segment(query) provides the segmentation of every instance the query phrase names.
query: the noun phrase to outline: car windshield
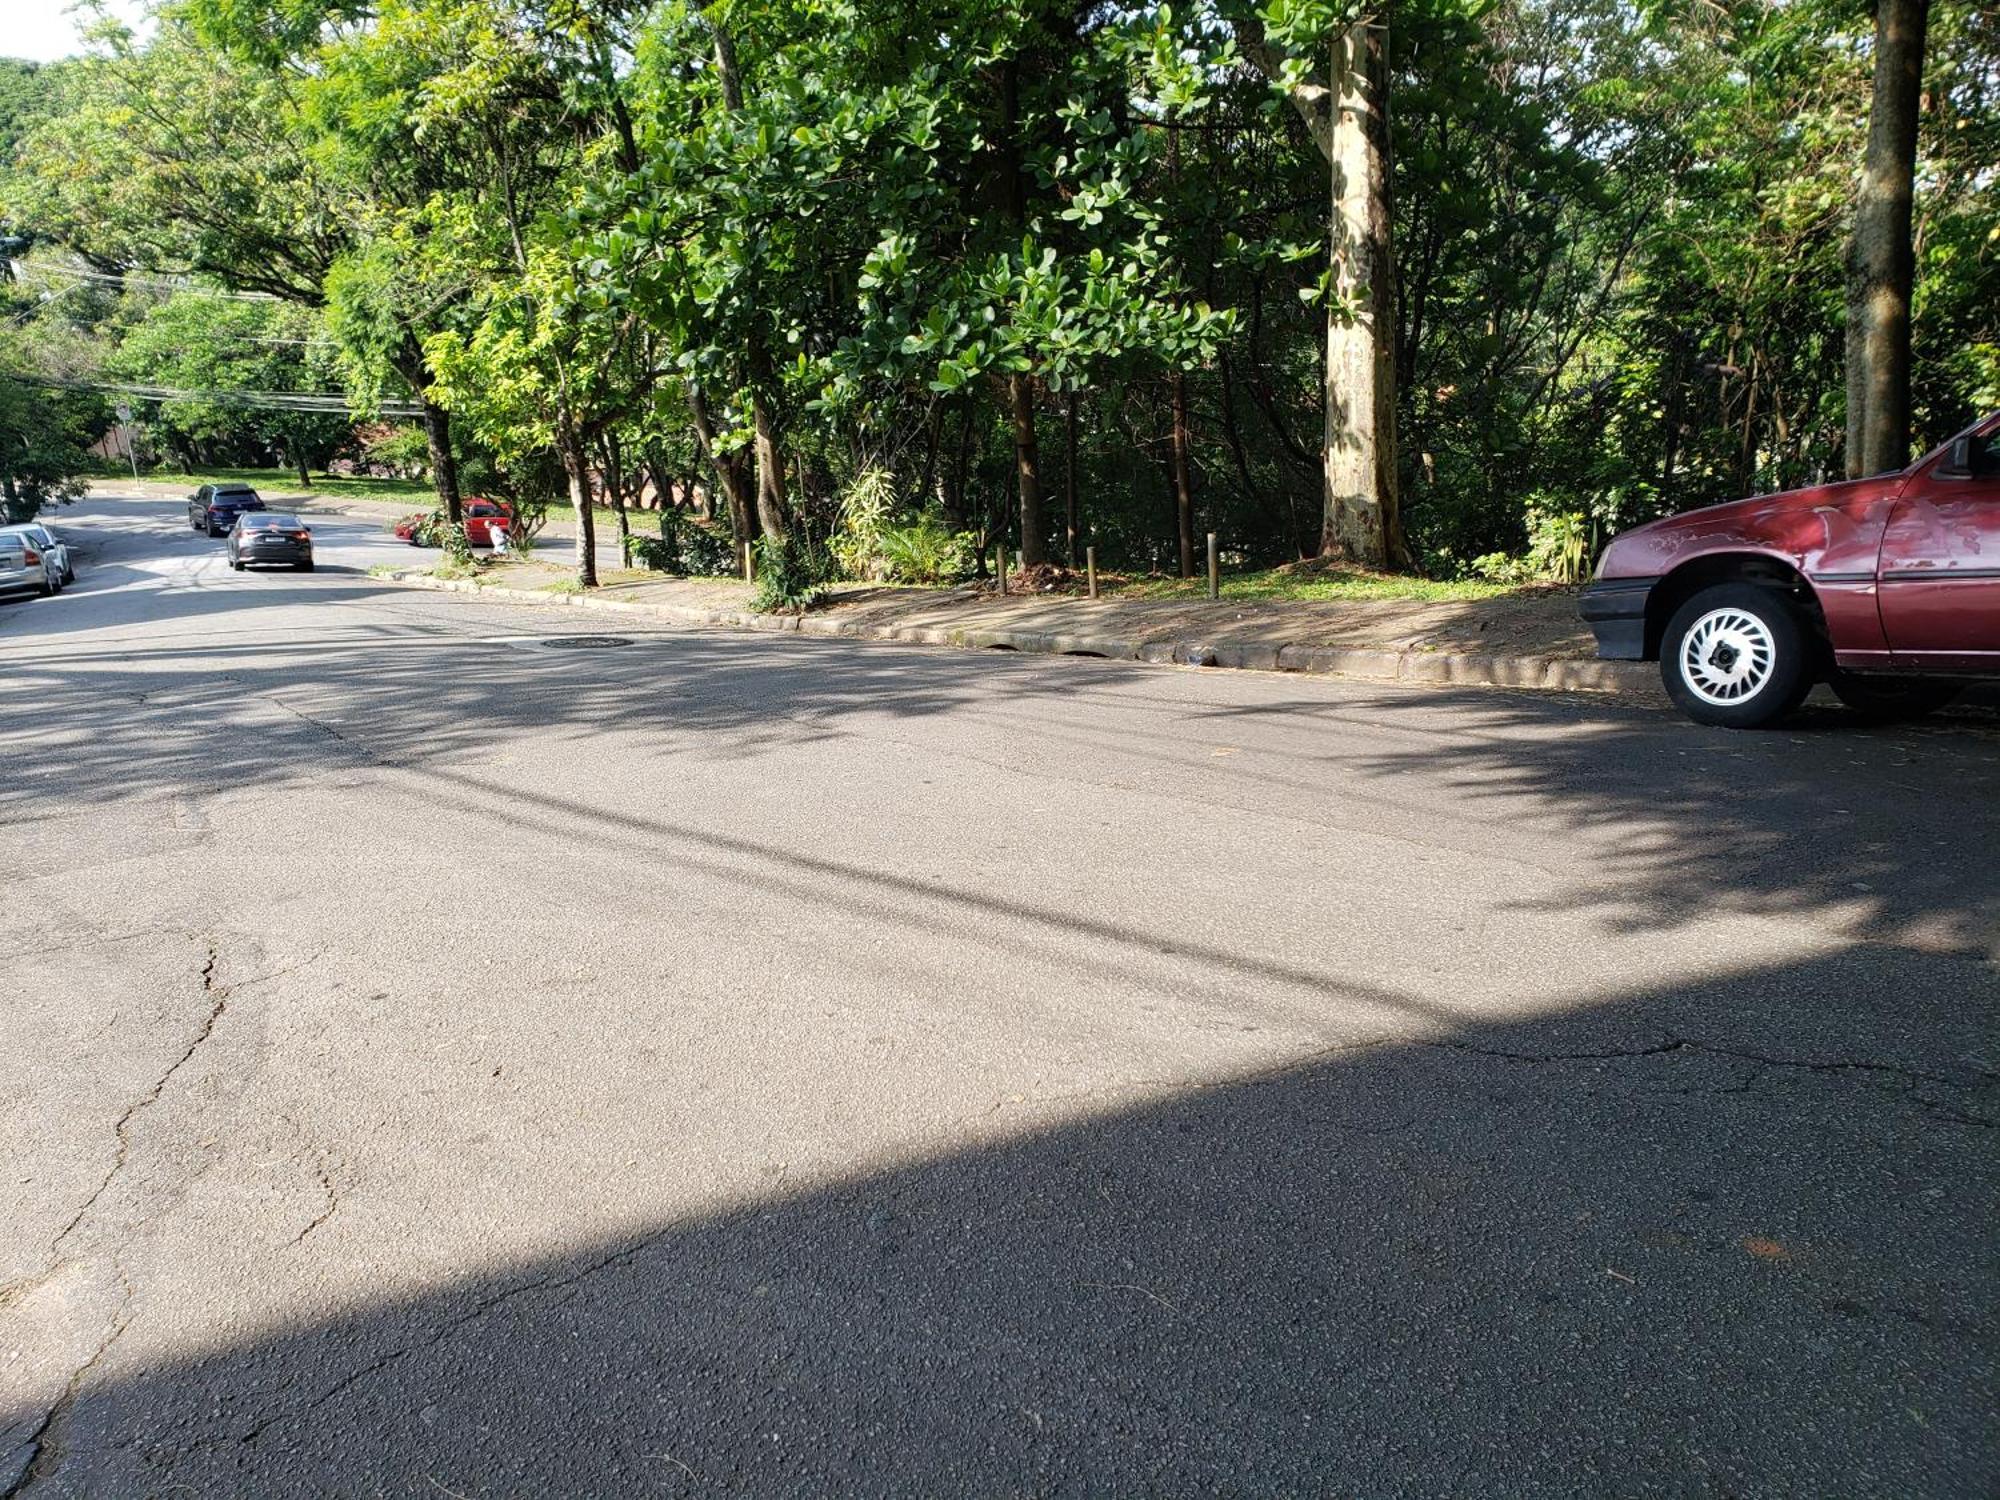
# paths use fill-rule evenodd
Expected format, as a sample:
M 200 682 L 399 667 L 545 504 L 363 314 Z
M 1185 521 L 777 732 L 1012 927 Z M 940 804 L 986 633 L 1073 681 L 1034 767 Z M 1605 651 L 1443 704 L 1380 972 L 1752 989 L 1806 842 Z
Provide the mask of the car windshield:
M 255 517 L 245 517 L 242 523 L 246 530 L 271 530 L 302 529 L 300 521 L 296 516 L 272 513 L 266 513 Z

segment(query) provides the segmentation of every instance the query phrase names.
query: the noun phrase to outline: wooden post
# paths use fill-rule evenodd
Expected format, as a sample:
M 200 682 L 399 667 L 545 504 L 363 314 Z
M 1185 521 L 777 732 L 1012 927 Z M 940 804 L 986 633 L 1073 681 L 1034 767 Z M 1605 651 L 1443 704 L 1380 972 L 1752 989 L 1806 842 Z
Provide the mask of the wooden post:
M 1210 531 L 1207 535 L 1208 596 L 1212 600 L 1219 600 L 1219 572 L 1217 534 Z
M 1007 568 L 1006 549 L 1004 540 L 996 543 L 995 554 L 996 577 L 998 592 L 1004 596 L 1007 592 Z
M 755 577 L 753 543 L 744 540 L 741 544 L 742 552 L 742 566 L 744 582 L 753 582 Z
M 1085 548 L 1088 598 L 1098 598 L 1098 588 L 1094 545 Z

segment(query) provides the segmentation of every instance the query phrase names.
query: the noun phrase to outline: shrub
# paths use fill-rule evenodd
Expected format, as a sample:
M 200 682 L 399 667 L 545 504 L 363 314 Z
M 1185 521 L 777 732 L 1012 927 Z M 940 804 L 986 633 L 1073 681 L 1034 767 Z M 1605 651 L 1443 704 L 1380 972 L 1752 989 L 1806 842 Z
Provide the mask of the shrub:
M 473 563 L 473 552 L 464 527 L 451 525 L 444 507 L 439 506 L 424 516 L 415 529 L 415 538 L 419 545 L 440 547 L 446 562 L 463 566 Z
M 1536 576 L 1561 584 L 1577 584 L 1588 578 L 1595 553 L 1593 528 L 1583 511 L 1552 511 L 1538 502 L 1530 505 L 1527 514 L 1529 541 L 1528 562 Z
M 757 579 L 752 605 L 758 612 L 804 611 L 820 599 L 825 585 L 836 576 L 836 565 L 828 549 L 800 531 L 783 541 L 768 536 L 755 543 Z
M 670 508 L 660 511 L 658 537 L 633 536 L 629 543 L 633 564 L 646 569 L 684 576 L 723 576 L 736 572 L 736 550 L 725 530 L 700 521 L 683 511 Z
M 888 576 L 883 547 L 895 501 L 894 476 L 883 467 L 869 467 L 860 469 L 841 496 L 839 528 L 829 544 L 832 556 L 845 576 L 857 579 L 878 579 Z
M 1538 501 L 1527 509 L 1528 547 L 1524 556 L 1516 557 L 1498 551 L 1475 558 L 1470 565 L 1473 575 L 1495 583 L 1516 584 L 1547 582 L 1573 585 L 1587 580 L 1594 562 L 1596 530 L 1584 512 L 1553 509 Z
M 886 577 L 897 582 L 922 585 L 936 585 L 956 582 L 973 572 L 974 538 L 968 534 L 951 532 L 939 522 L 926 516 L 910 526 L 885 530 L 880 534 L 878 546 Z

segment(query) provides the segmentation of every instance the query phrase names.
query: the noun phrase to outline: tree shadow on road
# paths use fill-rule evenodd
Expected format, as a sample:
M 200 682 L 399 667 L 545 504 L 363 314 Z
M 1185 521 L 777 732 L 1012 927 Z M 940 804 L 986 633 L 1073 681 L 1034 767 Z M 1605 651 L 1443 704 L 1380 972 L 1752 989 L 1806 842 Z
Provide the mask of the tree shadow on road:
M 586 741 L 605 732 L 656 737 L 676 755 L 739 758 L 779 754 L 824 740 L 928 724 L 918 748 L 979 757 L 998 770 L 1138 787 L 1187 799 L 1191 817 L 1222 807 L 1322 823 L 1332 850 L 1345 838 L 1376 833 L 1434 845 L 1440 809 L 1449 809 L 1467 853 L 1489 835 L 1543 840 L 1552 871 L 1580 878 L 1520 899 L 1527 906 L 1597 909 L 1623 929 L 1692 924 L 1717 913 L 1812 917 L 1858 937 L 1975 952 L 2000 946 L 2000 726 L 1984 707 L 1917 726 L 1866 730 L 1836 709 L 1815 709 L 1786 730 L 1760 735 L 1698 729 L 1661 712 L 1572 698 L 1458 689 L 1426 692 L 915 648 L 716 633 L 636 634 L 629 649 L 560 652 L 533 644 L 544 636 L 634 629 L 631 624 L 526 608 L 395 610 L 409 595 L 375 601 L 368 586 L 331 581 L 331 593 L 377 609 L 330 614 L 325 637 L 256 639 L 255 616 L 139 649 L 68 649 L 10 667 L 0 734 L 59 735 L 60 774 L 0 786 L 0 807 L 19 817 L 60 815 L 67 799 L 146 796 L 229 784 L 229 767 L 255 767 L 261 778 L 311 780 L 332 767 L 444 768 L 516 738 Z M 328 582 L 300 579 L 253 591 L 257 603 L 328 597 Z
M 47 1493 L 704 1494 L 1802 1494 L 1975 1496 L 2000 1484 L 1994 1429 L 1993 1102 L 1994 982 L 1982 963 L 1862 946 L 1840 955 L 1651 992 L 1578 995 L 1574 1013 L 1331 1051 L 1298 1066 L 1135 1105 L 1052 1106 L 1012 1137 L 785 1193 L 737 1182 L 705 1213 L 141 1367 L 103 1359 L 42 1438 Z M 316 1255 L 347 1254 L 338 1215 L 313 1240 Z M 665 1137 L 659 1171 L 699 1172 Z M 18 1443 L 44 1413 L 0 1416 Z M 485 1147 L 466 1142 L 463 1171 L 476 1181 Z
M 1642 931 L 1743 913 L 1820 917 L 1860 938 L 2000 953 L 2000 724 L 1989 693 L 1975 692 L 1965 707 L 1916 724 L 1872 728 L 1838 705 L 1817 700 L 1790 723 L 1764 734 L 1705 729 L 1660 714 L 1525 694 L 1456 690 L 1424 695 L 1390 691 L 1332 703 L 1295 697 L 1241 710 L 1243 716 L 1292 718 L 1319 726 L 1324 764 L 1383 788 L 1425 783 L 1432 795 L 1514 829 L 1540 828 L 1569 841 L 1595 874 L 1594 889 L 1561 893 L 1561 908 L 1594 907 L 1619 928 Z M 1343 741 L 1342 729 L 1394 716 L 1403 735 L 1395 744 Z

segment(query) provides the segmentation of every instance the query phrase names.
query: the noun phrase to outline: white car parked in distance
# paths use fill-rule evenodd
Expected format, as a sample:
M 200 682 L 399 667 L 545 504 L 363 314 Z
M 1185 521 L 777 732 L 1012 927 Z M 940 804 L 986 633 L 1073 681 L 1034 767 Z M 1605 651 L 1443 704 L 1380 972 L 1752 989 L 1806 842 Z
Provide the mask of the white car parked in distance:
M 0 527 L 0 594 L 34 590 L 46 596 L 58 592 L 63 587 L 65 562 L 45 552 L 30 526 Z
M 27 539 L 32 549 L 40 551 L 46 569 L 51 575 L 55 591 L 75 581 L 76 575 L 70 546 L 60 536 L 42 522 L 31 522 L 12 525 L 0 529 L 21 534 Z

